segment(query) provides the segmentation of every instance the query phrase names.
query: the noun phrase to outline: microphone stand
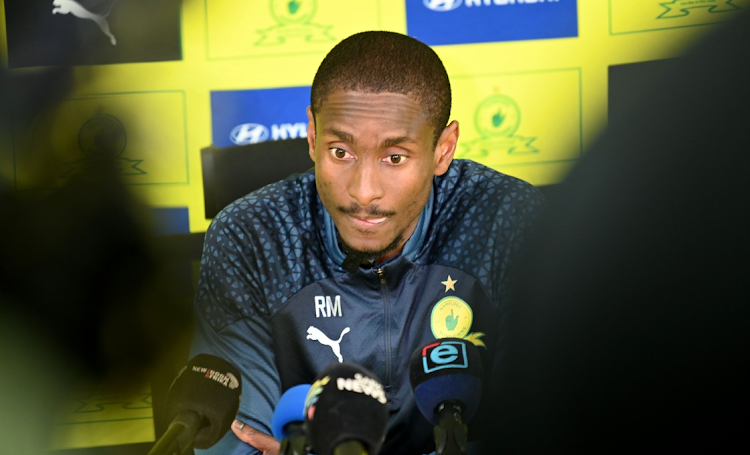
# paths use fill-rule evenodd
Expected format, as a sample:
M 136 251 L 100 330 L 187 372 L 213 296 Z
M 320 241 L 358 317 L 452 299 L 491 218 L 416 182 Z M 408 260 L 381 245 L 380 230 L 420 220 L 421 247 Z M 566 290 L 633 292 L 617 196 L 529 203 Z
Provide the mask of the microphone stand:
M 341 443 L 333 450 L 333 455 L 368 455 L 367 451 L 361 442 L 356 440 L 349 440 Z
M 436 410 L 439 418 L 439 425 L 435 426 L 433 430 L 436 448 L 436 455 L 468 455 L 468 429 L 466 425 L 462 423 L 462 407 L 460 403 L 455 401 L 447 401 L 440 404 Z
M 281 443 L 280 452 L 281 455 L 308 455 L 309 451 L 308 452 L 307 442 L 303 428 L 301 424 L 295 422 L 287 424 L 286 428 L 288 436 L 282 439 Z
M 201 428 L 202 420 L 201 416 L 196 411 L 186 410 L 177 415 L 163 435 L 154 445 L 148 453 L 148 455 L 181 455 L 192 443 Z

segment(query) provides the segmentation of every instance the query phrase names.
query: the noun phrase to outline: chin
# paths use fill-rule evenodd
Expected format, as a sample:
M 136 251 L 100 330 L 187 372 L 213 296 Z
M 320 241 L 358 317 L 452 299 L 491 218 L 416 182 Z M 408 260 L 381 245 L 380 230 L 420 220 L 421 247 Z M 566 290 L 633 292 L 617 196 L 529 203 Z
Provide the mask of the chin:
M 355 241 L 348 240 L 342 236 L 346 248 L 353 251 L 376 259 L 397 250 L 402 240 L 402 236 L 398 235 L 389 242 L 388 239 L 384 239 L 381 237 L 378 239 L 363 239 L 355 236 Z
M 381 242 L 355 241 L 350 242 L 345 239 L 344 240 L 349 247 L 357 251 L 365 253 L 373 254 L 379 252 L 388 246 L 389 243 Z

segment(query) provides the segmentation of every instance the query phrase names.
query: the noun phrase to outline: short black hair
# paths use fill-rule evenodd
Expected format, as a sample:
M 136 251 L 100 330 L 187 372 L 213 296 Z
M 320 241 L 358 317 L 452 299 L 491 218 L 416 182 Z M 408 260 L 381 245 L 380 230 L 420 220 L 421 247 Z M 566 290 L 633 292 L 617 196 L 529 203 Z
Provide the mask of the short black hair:
M 332 92 L 340 90 L 376 93 L 387 92 L 407 95 L 418 101 L 435 129 L 434 143 L 436 144 L 449 119 L 451 106 L 451 88 L 447 73 L 440 58 L 430 47 L 414 38 L 398 33 L 386 31 L 365 31 L 353 35 L 345 39 L 335 46 L 326 56 L 319 67 L 314 78 L 311 91 L 311 106 L 313 118 L 325 100 Z

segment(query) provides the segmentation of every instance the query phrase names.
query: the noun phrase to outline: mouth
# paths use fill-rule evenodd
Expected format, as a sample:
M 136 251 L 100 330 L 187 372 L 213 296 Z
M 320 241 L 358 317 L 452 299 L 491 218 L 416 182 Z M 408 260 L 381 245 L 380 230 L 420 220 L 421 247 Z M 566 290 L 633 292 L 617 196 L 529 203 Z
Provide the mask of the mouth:
M 350 218 L 354 223 L 356 225 L 364 227 L 374 227 L 379 225 L 383 223 L 387 220 L 387 217 L 371 218 L 361 218 L 353 216 L 350 216 Z
M 397 214 L 393 211 L 387 211 L 375 206 L 365 208 L 353 203 L 351 206 L 341 206 L 337 207 L 338 212 L 348 220 L 348 224 L 362 235 L 374 235 L 383 225 L 387 223 L 390 218 Z

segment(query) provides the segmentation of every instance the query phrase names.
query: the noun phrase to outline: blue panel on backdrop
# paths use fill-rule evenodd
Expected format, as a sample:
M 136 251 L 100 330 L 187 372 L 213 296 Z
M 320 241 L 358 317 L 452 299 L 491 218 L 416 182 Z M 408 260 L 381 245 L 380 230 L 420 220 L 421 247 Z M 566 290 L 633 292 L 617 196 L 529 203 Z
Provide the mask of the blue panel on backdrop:
M 407 34 L 429 45 L 447 45 L 458 44 L 576 37 L 578 33 L 577 12 L 577 0 L 406 0 Z
M 213 145 L 219 147 L 257 143 L 269 140 L 292 139 L 306 136 L 307 120 L 306 111 L 310 98 L 310 86 L 298 87 L 249 90 L 223 91 L 211 91 L 212 131 Z
M 167 235 L 189 233 L 189 212 L 187 207 L 174 207 L 170 208 L 152 208 L 152 215 L 154 218 L 154 230 L 156 235 Z

